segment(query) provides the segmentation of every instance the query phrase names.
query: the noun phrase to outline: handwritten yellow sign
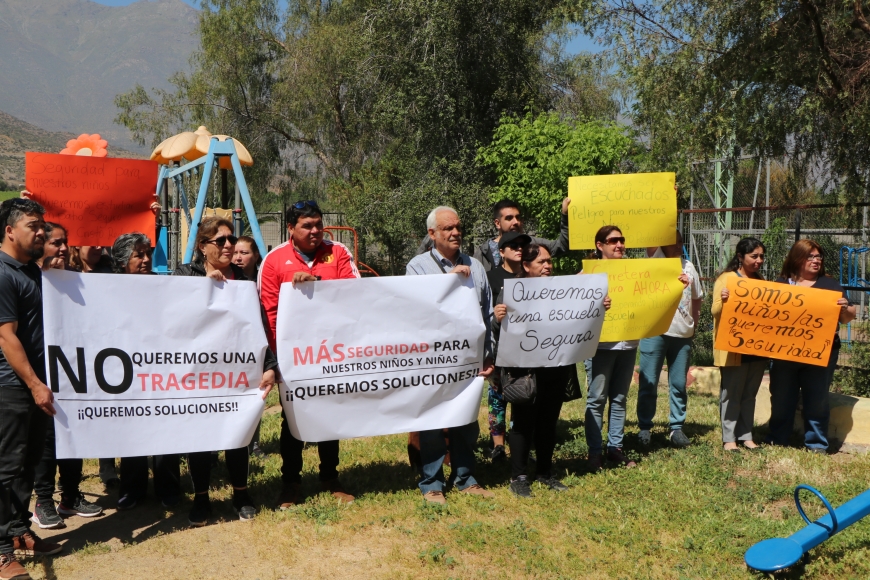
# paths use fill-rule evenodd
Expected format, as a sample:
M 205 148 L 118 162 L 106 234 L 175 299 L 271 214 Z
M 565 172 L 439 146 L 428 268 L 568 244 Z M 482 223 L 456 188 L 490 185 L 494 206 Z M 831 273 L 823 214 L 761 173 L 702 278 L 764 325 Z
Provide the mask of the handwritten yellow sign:
M 840 308 L 836 301 L 843 295 L 838 292 L 737 277 L 728 278 L 729 299 L 724 303 L 714 345 L 716 349 L 798 362 L 820 366 L 827 366 L 835 335 L 838 330 Z
M 676 243 L 677 205 L 674 173 L 640 173 L 642 174 L 570 177 L 568 181 L 568 196 L 572 199 L 569 209 L 569 239 L 570 249 L 595 249 L 594 236 L 599 228 L 606 225 L 617 225 L 626 239 L 626 246 L 630 248 L 670 245 Z
M 677 278 L 683 273 L 680 258 L 644 259 L 583 260 L 583 274 L 604 273 L 608 275 L 608 294 L 611 299 L 611 307 L 605 314 L 601 342 L 614 342 L 632 340 L 661 335 L 668 330 L 685 287 Z

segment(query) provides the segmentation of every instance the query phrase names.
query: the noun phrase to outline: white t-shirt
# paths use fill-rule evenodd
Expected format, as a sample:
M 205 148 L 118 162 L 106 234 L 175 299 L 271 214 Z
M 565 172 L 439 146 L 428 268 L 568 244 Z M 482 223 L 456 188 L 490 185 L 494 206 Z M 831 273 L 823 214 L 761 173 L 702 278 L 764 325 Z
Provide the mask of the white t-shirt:
M 683 338 L 690 338 L 694 336 L 695 329 L 694 326 L 695 322 L 692 316 L 692 299 L 699 299 L 703 297 L 703 291 L 698 273 L 692 263 L 680 257 L 682 266 L 682 272 L 689 277 L 690 283 L 684 290 L 670 327 L 664 335 Z M 652 257 L 655 258 L 660 258 L 664 257 L 660 247 Z

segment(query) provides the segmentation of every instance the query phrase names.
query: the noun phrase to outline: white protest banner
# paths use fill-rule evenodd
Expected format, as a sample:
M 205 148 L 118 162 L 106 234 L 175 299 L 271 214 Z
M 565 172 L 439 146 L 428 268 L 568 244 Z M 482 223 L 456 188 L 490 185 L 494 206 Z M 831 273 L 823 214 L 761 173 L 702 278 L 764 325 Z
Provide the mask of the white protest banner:
M 529 368 L 562 366 L 577 363 L 594 355 L 600 338 L 605 312 L 603 301 L 607 294 L 608 281 L 606 274 L 528 278 L 506 280 L 503 292 L 507 313 L 501 324 L 496 365 L 504 367 L 524 367 Z
M 89 274 L 52 270 L 43 274 L 43 292 L 47 377 L 55 397 L 57 458 L 140 456 L 240 448 L 250 442 L 264 406 L 259 388 L 267 346 L 255 284 L 246 281 L 217 283 L 205 278 L 110 274 Z
M 296 285 L 283 284 L 280 291 L 277 327 L 278 360 L 286 383 L 281 386 L 281 398 L 292 434 L 299 440 L 314 442 L 460 426 L 477 420 L 484 380 L 478 375 L 482 367 L 485 332 L 479 301 L 471 280 L 459 275 L 430 275 L 308 282 Z

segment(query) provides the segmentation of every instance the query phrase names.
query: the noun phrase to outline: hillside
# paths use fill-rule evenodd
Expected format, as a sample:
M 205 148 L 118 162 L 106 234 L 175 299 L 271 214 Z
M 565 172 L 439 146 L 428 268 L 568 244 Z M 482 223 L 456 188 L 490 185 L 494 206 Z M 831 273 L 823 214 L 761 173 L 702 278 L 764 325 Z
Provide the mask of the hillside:
M 53 132 L 45 130 L 0 111 L 0 180 L 16 185 L 24 183 L 25 151 L 44 151 L 57 153 L 66 146 L 68 140 L 77 136 L 71 133 Z M 115 157 L 144 157 L 140 154 L 128 151 L 116 146 L 109 140 L 109 155 Z
M 188 69 L 188 59 L 196 46 L 197 11 L 179 0 L 140 0 L 128 6 L 111 7 L 84 0 L 0 0 L 0 111 L 49 131 L 68 133 L 99 133 L 118 146 L 134 148 L 125 128 L 115 125 L 113 120 L 117 113 L 113 98 L 138 83 L 149 89 L 153 87 L 168 88 L 167 80 L 174 72 Z

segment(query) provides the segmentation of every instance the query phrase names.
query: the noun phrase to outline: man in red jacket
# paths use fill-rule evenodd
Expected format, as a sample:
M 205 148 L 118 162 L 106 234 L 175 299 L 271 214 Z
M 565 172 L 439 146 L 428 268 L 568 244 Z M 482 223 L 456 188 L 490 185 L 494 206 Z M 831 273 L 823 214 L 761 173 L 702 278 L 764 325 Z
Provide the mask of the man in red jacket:
M 289 241 L 276 247 L 266 255 L 259 270 L 258 283 L 261 301 L 268 323 L 268 339 L 273 352 L 277 352 L 276 335 L 278 303 L 281 285 L 288 282 L 294 284 L 311 281 L 361 278 L 352 255 L 346 247 L 340 243 L 323 239 L 322 212 L 315 201 L 299 201 L 288 208 L 286 217 L 289 236 Z M 286 417 L 282 412 L 282 424 L 280 442 L 283 488 L 278 501 L 280 509 L 287 509 L 302 502 L 301 481 L 303 443 L 290 434 Z M 351 503 L 355 497 L 346 493 L 338 480 L 339 441 L 318 442 L 320 461 L 320 478 L 322 489 L 331 493 L 341 501 Z

